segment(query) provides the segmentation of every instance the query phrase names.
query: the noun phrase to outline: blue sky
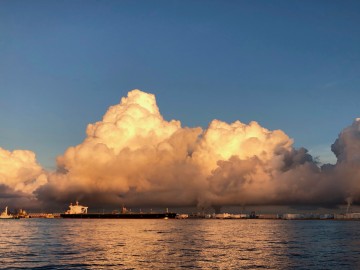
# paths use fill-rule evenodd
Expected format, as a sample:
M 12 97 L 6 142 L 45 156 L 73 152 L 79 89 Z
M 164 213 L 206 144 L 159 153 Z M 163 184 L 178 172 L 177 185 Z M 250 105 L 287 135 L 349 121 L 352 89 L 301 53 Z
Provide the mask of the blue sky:
M 340 131 L 360 115 L 360 1 L 69 1 L 29 1 L 1 0 L 0 5 L 0 147 L 7 149 L 28 149 L 35 152 L 40 163 L 47 168 L 54 168 L 56 156 L 62 154 L 67 147 L 80 143 L 84 138 L 87 124 L 100 120 L 109 106 L 115 104 L 132 89 L 136 88 L 155 94 L 162 114 L 167 120 L 174 119 L 180 120 L 183 126 L 201 126 L 205 128 L 213 118 L 229 122 L 237 120 L 247 123 L 254 120 L 269 129 L 281 129 L 294 139 L 296 147 L 304 146 L 327 161 L 330 147 Z

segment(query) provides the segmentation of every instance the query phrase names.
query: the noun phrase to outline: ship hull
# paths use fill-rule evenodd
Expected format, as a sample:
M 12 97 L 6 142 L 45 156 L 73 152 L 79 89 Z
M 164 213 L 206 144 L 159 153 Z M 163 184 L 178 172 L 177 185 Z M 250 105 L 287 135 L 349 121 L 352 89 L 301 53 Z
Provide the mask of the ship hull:
M 127 213 L 123 214 L 99 213 L 88 213 L 86 214 L 60 214 L 60 217 L 64 218 L 83 219 L 173 219 L 176 217 L 176 213 Z

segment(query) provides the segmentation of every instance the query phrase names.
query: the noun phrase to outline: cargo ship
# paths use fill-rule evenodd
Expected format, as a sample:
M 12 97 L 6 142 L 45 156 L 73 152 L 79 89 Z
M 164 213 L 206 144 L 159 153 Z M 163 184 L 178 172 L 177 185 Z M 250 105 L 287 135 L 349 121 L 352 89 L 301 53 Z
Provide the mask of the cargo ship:
M 90 219 L 172 219 L 176 218 L 176 213 L 167 212 L 163 213 L 146 213 L 138 212 L 140 213 L 129 212 L 123 205 L 121 213 L 88 213 L 88 207 L 82 206 L 77 201 L 75 205 L 70 204 L 69 209 L 64 213 L 59 216 L 65 218 Z

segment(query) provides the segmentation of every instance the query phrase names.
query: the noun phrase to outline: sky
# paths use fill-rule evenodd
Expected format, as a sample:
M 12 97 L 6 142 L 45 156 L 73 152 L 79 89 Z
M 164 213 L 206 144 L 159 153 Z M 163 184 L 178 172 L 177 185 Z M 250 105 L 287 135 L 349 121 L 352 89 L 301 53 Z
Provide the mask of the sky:
M 237 120 L 248 125 L 253 121 L 270 131 L 280 130 L 293 140 L 295 149 L 306 148 L 314 158 L 318 157 L 321 163 L 336 163 L 336 158 L 330 148 L 342 130 L 351 125 L 359 115 L 360 80 L 360 1 L 145 1 L 47 1 L 36 0 L 32 1 L 0 0 L 0 147 L 9 151 L 19 149 L 32 151 L 40 165 L 48 171 L 58 170 L 57 156 L 67 160 L 67 148 L 81 144 L 90 135 L 86 133 L 88 124 L 99 122 L 111 106 L 115 105 L 134 88 L 154 95 L 161 114 L 166 121 L 178 120 L 183 127 L 208 129 L 214 118 L 229 124 Z
M 342 128 L 350 124 L 359 115 L 360 49 L 360 3 L 355 1 L 38 1 L 1 0 L 0 5 L 0 121 L 1 125 L 0 145 L 7 149 L 28 149 L 36 152 L 41 165 L 51 168 L 55 166 L 55 158 L 71 145 L 75 145 L 84 139 L 86 124 L 99 120 L 109 106 L 116 104 L 129 91 L 136 88 L 155 94 L 161 111 L 166 120 L 179 119 L 185 127 L 206 126 L 214 118 L 230 122 L 237 120 L 244 122 L 257 121 L 266 128 L 284 130 L 295 142 L 296 146 L 302 146 L 328 159 L 326 152 Z

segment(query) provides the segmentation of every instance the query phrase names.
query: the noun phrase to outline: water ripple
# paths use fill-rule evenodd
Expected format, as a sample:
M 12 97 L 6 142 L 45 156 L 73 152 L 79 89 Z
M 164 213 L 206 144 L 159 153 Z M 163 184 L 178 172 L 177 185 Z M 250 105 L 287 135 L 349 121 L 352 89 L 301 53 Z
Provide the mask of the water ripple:
M 13 221 L 0 221 L 1 230 L 0 239 L 0 254 L 1 260 L 0 269 L 182 269 L 339 269 L 360 269 L 360 234 L 358 222 L 251 220 L 87 220 L 35 219 Z

